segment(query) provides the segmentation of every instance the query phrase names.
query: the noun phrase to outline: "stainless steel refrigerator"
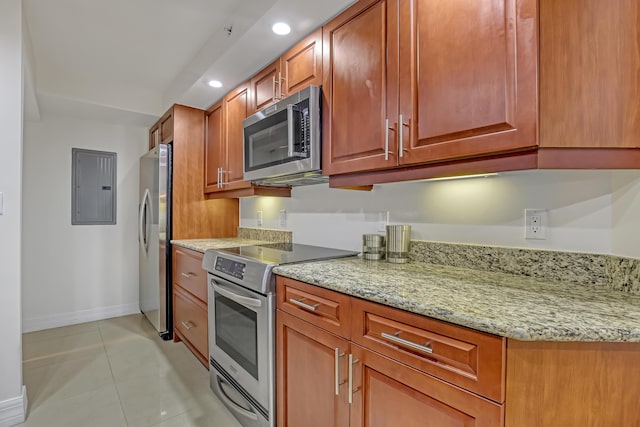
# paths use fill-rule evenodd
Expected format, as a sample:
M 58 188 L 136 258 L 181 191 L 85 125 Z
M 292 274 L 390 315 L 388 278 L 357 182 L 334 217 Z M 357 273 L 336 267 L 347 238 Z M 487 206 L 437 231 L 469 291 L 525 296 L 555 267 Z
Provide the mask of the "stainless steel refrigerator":
M 139 251 L 139 298 L 140 310 L 148 319 L 164 340 L 172 339 L 171 274 L 170 249 L 171 229 L 171 190 L 172 154 L 170 145 L 160 144 L 140 158 L 140 195 L 138 229 Z

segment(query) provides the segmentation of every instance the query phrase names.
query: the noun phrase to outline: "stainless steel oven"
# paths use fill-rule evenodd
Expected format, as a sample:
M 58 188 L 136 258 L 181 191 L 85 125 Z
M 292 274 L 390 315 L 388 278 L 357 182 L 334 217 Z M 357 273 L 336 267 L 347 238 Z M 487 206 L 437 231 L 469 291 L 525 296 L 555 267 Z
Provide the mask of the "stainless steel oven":
M 210 363 L 212 368 L 211 385 L 213 391 L 238 417 L 245 420 L 244 425 L 254 426 L 268 426 L 273 409 L 270 399 L 272 392 L 274 333 L 271 319 L 273 315 L 273 294 L 264 295 L 247 289 L 229 281 L 209 274 L 209 321 Z
M 252 246 L 206 251 L 203 260 L 203 268 L 208 271 L 209 346 L 210 358 L 210 383 L 213 393 L 229 408 L 244 427 L 272 427 L 276 425 L 275 418 L 275 279 L 271 271 L 277 265 L 322 259 L 352 256 L 354 252 L 304 245 L 276 243 L 268 245 Z

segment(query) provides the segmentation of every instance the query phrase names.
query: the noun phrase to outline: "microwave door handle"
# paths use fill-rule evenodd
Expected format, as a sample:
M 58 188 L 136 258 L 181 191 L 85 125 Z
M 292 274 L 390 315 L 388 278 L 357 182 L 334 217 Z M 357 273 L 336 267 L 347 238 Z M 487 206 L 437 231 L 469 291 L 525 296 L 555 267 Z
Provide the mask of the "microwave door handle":
M 295 106 L 292 104 L 287 105 L 287 112 L 288 134 L 288 157 L 294 157 L 294 138 L 295 134 L 294 123 L 294 110 Z
M 295 135 L 294 118 L 294 114 L 299 112 L 295 104 L 289 104 L 287 107 L 288 138 L 288 148 L 287 155 L 289 158 L 294 157 L 306 157 L 304 153 L 295 151 L 294 141 Z
M 214 281 L 212 285 L 214 290 L 220 294 L 239 304 L 246 306 L 253 307 L 261 307 L 262 301 L 258 299 L 242 296 L 235 293 L 229 290 L 225 289 L 219 285 Z

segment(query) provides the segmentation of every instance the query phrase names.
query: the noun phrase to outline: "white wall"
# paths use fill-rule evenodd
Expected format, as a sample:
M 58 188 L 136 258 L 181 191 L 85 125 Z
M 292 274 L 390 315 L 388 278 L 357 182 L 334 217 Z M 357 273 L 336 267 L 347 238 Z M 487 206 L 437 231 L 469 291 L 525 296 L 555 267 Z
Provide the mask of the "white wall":
M 31 331 L 138 312 L 138 280 L 137 219 L 139 172 L 139 158 L 146 150 L 147 128 L 116 125 L 68 117 L 44 114 L 41 123 L 26 122 L 24 138 L 24 222 L 23 315 L 24 331 Z M 71 226 L 71 155 L 73 147 L 117 152 L 117 225 Z
M 468 243 L 611 254 L 640 257 L 640 247 L 636 242 L 640 240 L 640 172 L 636 171 L 525 171 L 502 174 L 492 177 L 450 181 L 413 182 L 376 185 L 371 192 L 331 189 L 326 184 L 294 188 L 291 198 L 248 198 L 241 201 L 241 226 L 256 227 L 256 210 L 263 210 L 264 227 L 291 229 L 295 242 L 331 246 L 361 251 L 361 234 L 366 233 L 377 233 L 378 212 L 389 212 L 390 223 L 412 225 L 412 237 L 416 239 L 462 243 Z M 524 240 L 524 208 L 548 209 L 549 221 L 546 240 Z M 280 227 L 279 212 L 282 208 L 287 211 L 287 227 Z
M 3 194 L 3 207 L 0 219 L 0 318 L 3 332 L 0 347 L 0 426 L 12 425 L 24 419 L 26 397 L 23 393 L 22 378 L 21 332 L 21 203 L 22 191 L 21 187 L 23 86 L 22 71 L 22 17 L 20 0 L 3 0 L 0 4 L 0 136 L 0 190 Z

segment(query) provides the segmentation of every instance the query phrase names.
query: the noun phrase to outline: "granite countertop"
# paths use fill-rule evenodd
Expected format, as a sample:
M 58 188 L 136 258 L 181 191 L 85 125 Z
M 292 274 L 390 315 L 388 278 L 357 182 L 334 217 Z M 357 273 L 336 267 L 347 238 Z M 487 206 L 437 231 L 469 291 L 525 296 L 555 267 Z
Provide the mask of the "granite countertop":
M 598 286 L 581 285 L 538 278 L 417 262 L 394 264 L 382 261 L 367 261 L 355 258 L 279 266 L 273 270 L 277 274 L 357 297 L 504 337 L 528 341 L 575 341 L 640 342 L 640 296 L 628 294 Z
M 221 249 L 242 246 L 246 246 L 273 243 L 269 241 L 241 238 L 221 238 L 199 239 L 177 240 L 171 240 L 172 244 L 203 253 L 208 249 Z

